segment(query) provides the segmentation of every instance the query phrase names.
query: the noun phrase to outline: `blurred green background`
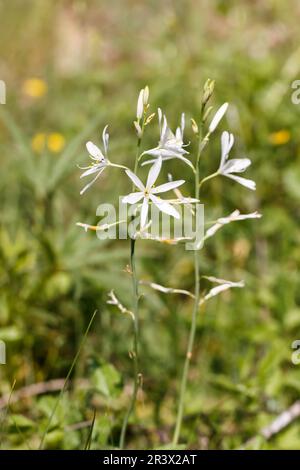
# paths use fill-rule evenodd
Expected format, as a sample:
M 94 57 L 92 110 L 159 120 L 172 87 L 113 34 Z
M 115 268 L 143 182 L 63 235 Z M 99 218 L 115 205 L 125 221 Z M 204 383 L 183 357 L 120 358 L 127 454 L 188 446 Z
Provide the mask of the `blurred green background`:
M 246 280 L 246 288 L 229 291 L 207 304 L 199 316 L 195 352 L 190 373 L 182 440 L 187 449 L 233 449 L 242 445 L 300 397 L 300 366 L 291 364 L 292 341 L 300 338 L 299 222 L 300 178 L 300 108 L 291 102 L 291 83 L 300 76 L 300 5 L 298 1 L 170 0 L 109 0 L 56 0 L 0 1 L 0 77 L 7 85 L 7 105 L 0 105 L 0 187 L 1 195 L 0 248 L 0 337 L 7 345 L 7 365 L 0 365 L 0 392 L 6 400 L 15 382 L 9 410 L 2 404 L 0 439 L 2 448 L 37 448 L 58 392 L 12 398 L 20 388 L 66 376 L 94 309 L 99 310 L 75 369 L 70 387 L 65 393 L 44 443 L 47 448 L 82 449 L 87 438 L 94 408 L 97 412 L 91 448 L 115 447 L 131 390 L 132 364 L 128 354 L 132 343 L 132 322 L 106 303 L 108 291 L 113 288 L 123 303 L 131 308 L 131 282 L 127 272 L 129 241 L 104 242 L 75 226 L 76 222 L 97 223 L 96 208 L 100 202 L 115 202 L 120 194 L 128 193 L 128 181 L 116 170 L 105 171 L 94 187 L 81 197 L 78 165 L 87 163 L 86 140 L 99 143 L 103 126 L 108 123 L 111 137 L 110 156 L 116 162 L 133 166 L 136 142 L 133 125 L 138 91 L 149 84 L 151 110 L 162 107 L 174 129 L 183 110 L 188 120 L 199 117 L 201 90 L 207 77 L 217 80 L 213 103 L 215 108 L 227 100 L 232 106 L 207 149 L 201 164 L 202 176 L 215 171 L 219 164 L 221 130 L 229 129 L 237 138 L 232 155 L 248 156 L 253 162 L 246 176 L 257 181 L 255 194 L 225 178 L 215 178 L 202 192 L 207 220 L 230 214 L 236 207 L 242 212 L 261 211 L 263 219 L 230 224 L 209 240 L 201 254 L 201 273 L 231 280 Z M 185 297 L 167 296 L 143 287 L 141 306 L 141 370 L 144 378 L 135 416 L 131 420 L 127 442 L 131 448 L 157 448 L 169 443 L 175 419 L 178 387 L 185 352 L 192 305 Z M 178 247 L 143 241 L 137 244 L 139 277 L 169 286 L 193 290 L 193 254 Z M 254 448 L 300 448 L 300 421 L 294 423 L 268 441 L 256 438 Z M 188 168 L 173 160 L 164 171 L 193 183 Z M 143 148 L 154 147 L 159 137 L 156 119 L 148 128 Z M 185 139 L 194 140 L 189 125 Z

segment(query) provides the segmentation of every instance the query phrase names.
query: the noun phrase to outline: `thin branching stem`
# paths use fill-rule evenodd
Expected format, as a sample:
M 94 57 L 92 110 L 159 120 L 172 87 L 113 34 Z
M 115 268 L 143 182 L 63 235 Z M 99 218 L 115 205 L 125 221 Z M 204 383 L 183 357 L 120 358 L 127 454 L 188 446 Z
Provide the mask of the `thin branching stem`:
M 208 176 L 202 179 L 199 184 L 199 190 L 200 190 L 203 184 L 208 181 L 214 178 L 220 174 L 219 171 L 217 171 Z
M 173 439 L 173 445 L 177 446 L 180 435 L 183 416 L 185 397 L 189 370 L 194 344 L 197 321 L 197 316 L 199 308 L 200 294 L 200 285 L 199 262 L 199 254 L 197 248 L 194 251 L 194 302 L 191 323 L 188 340 L 188 343 L 180 386 L 179 399 L 176 422 Z M 204 148 L 202 144 L 203 124 L 203 119 L 204 105 L 201 109 L 200 121 L 198 150 L 196 160 L 195 187 L 195 197 L 198 201 L 200 192 L 199 175 L 199 165 L 201 154 Z
M 132 355 L 134 372 L 134 383 L 133 390 L 128 409 L 124 418 L 121 431 L 119 445 L 120 449 L 124 448 L 126 433 L 130 417 L 134 410 L 139 387 L 139 349 L 138 351 L 139 340 L 139 284 L 136 271 L 136 259 L 135 254 L 136 242 L 135 238 L 130 238 L 130 265 L 132 278 L 133 300 L 133 306 L 132 310 L 133 316 L 134 334 Z M 137 149 L 134 168 L 134 173 L 137 174 L 138 165 L 138 161 L 140 153 L 141 141 L 141 136 L 138 136 Z M 144 128 L 144 123 L 143 121 L 142 132 Z M 134 192 L 134 184 L 132 190 Z

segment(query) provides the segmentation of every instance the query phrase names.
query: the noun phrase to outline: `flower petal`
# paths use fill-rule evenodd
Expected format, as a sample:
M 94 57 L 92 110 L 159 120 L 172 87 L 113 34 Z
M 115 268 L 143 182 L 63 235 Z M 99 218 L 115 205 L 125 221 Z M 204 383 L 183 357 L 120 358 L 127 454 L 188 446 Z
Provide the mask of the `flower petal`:
M 149 189 L 153 186 L 157 179 L 161 169 L 162 163 L 162 159 L 160 156 L 155 163 L 153 165 L 149 171 L 148 177 L 147 179 L 146 188 Z
M 244 172 L 251 164 L 251 160 L 247 158 L 244 158 L 240 159 L 231 159 L 226 162 L 220 170 L 221 173 L 225 175 L 231 173 L 237 173 Z
M 246 178 L 235 175 L 229 174 L 224 175 L 234 180 L 240 184 L 250 189 L 255 191 L 256 189 L 256 184 L 253 180 L 247 179 Z
M 217 111 L 212 120 L 209 127 L 209 131 L 210 133 L 214 132 L 214 131 L 225 114 L 227 110 L 228 106 L 228 103 L 224 103 Z
M 183 135 L 185 127 L 185 113 L 182 113 L 181 116 L 181 123 L 180 125 L 181 129 L 181 133 L 183 139 Z
M 144 198 L 141 210 L 140 219 L 140 228 L 142 229 L 145 227 L 147 219 L 149 203 L 147 198 Z
M 158 118 L 160 133 L 162 130 L 162 116 L 163 116 L 161 108 L 158 108 Z
M 154 154 L 154 153 L 151 155 L 159 155 L 162 157 L 162 161 L 165 161 L 173 159 L 178 159 L 184 162 L 190 167 L 194 170 L 194 167 L 191 161 L 181 155 L 177 154 L 173 152 L 165 151 L 164 149 L 160 149 L 157 153 Z M 152 159 L 144 162 L 140 165 L 142 166 L 154 163 L 156 160 L 157 159 Z
M 180 157 L 183 154 L 189 154 L 186 150 L 181 147 L 175 145 L 173 146 L 166 146 L 165 148 L 159 147 L 158 147 L 144 151 L 143 154 L 144 155 L 156 156 L 160 156 L 163 158 L 167 157 L 174 158 Z
M 227 290 L 233 287 L 242 288 L 246 285 L 245 284 L 244 281 L 234 282 L 228 281 L 230 282 L 225 281 L 225 283 L 212 288 L 205 296 L 205 297 L 200 300 L 200 305 L 211 298 L 221 293 L 222 292 Z
M 105 154 L 106 156 L 108 151 L 109 137 L 109 133 L 107 131 L 108 125 L 106 125 L 103 130 L 102 137 L 104 149 Z
M 163 144 L 167 139 L 168 131 L 168 127 L 167 120 L 165 115 L 163 115 L 162 124 L 160 140 L 160 144 Z
M 233 134 L 230 134 L 226 131 L 224 131 L 221 136 L 221 160 L 220 167 L 221 169 L 224 165 L 227 159 L 232 147 L 234 143 L 234 138 Z
M 137 110 L 136 115 L 137 119 L 141 119 L 143 115 L 144 107 L 144 89 L 142 89 L 139 94 L 138 100 L 137 103 Z
M 217 231 L 225 225 L 230 223 L 232 222 L 249 219 L 256 218 L 261 218 L 262 215 L 256 211 L 252 213 L 246 214 L 240 214 L 240 210 L 234 210 L 229 216 L 220 218 L 217 221 L 217 222 L 208 229 L 205 234 L 205 239 L 212 237 Z
M 175 135 L 176 139 L 177 142 L 181 142 L 181 146 L 183 143 L 183 137 L 181 129 L 181 127 L 177 127 Z
M 86 147 L 88 152 L 93 159 L 100 160 L 104 159 L 104 156 L 102 152 L 99 148 L 99 147 L 94 144 L 93 142 L 89 141 L 86 143 Z
M 90 182 L 80 191 L 80 195 L 81 195 L 90 187 L 91 187 L 101 174 L 103 172 L 104 168 L 104 166 L 98 173 L 94 179 Z
M 182 155 L 180 156 L 175 157 L 184 162 L 194 170 L 194 167 L 191 161 L 189 160 L 187 159 L 189 158 L 183 157 Z
M 89 175 L 94 174 L 94 173 L 99 171 L 105 168 L 106 165 L 102 164 L 98 164 L 88 168 L 85 172 L 80 175 L 80 178 L 82 178 Z
M 128 177 L 129 177 L 136 187 L 142 191 L 146 190 L 143 184 L 140 179 L 139 179 L 137 175 L 136 175 L 129 169 L 125 171 Z
M 174 181 L 163 184 L 156 187 L 152 189 L 151 193 L 154 194 L 166 192 L 170 190 L 174 189 L 182 185 L 185 181 L 186 180 L 176 180 L 178 181 Z
M 125 203 L 134 204 L 141 200 L 144 194 L 142 193 L 144 192 L 135 192 L 127 195 L 122 198 L 122 202 Z
M 241 285 L 241 283 L 244 287 L 244 281 L 237 281 L 239 282 L 226 280 L 219 278 L 217 278 L 213 276 L 203 276 L 204 278 L 213 283 L 219 284 L 227 284 L 232 286 Z
M 149 197 L 158 208 L 161 211 L 177 219 L 180 219 L 180 215 L 173 206 L 165 201 L 164 201 L 157 197 L 152 194 L 150 194 Z
M 151 149 L 150 149 L 146 151 L 143 152 L 142 157 L 143 155 L 160 156 L 161 154 L 161 150 L 163 150 L 158 147 L 155 148 Z M 155 161 L 156 160 L 151 160 L 151 162 Z M 145 164 L 144 162 L 143 164 Z

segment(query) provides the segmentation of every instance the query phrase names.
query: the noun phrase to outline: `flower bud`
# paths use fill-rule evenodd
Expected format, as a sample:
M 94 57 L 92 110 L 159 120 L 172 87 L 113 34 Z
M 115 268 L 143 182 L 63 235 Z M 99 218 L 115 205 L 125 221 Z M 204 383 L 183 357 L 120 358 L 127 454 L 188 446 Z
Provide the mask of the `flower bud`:
M 140 125 L 138 121 L 134 121 L 134 125 L 137 132 L 137 136 L 140 138 L 142 135 L 142 130 Z
M 192 117 L 191 120 L 192 129 L 194 133 L 194 134 L 198 134 L 199 130 L 198 126 L 196 122 Z
M 145 113 L 149 106 L 148 102 L 149 98 L 149 88 L 147 85 L 145 88 L 140 91 L 137 103 L 137 109 L 136 116 L 138 121 L 143 117 L 144 111 Z
M 143 98 L 143 103 L 145 107 L 148 103 L 149 97 L 149 88 L 147 85 L 144 89 Z
M 203 119 L 203 122 L 205 122 L 211 112 L 213 108 L 211 105 L 210 107 L 208 107 L 204 113 L 203 117 L 202 121 Z
M 213 93 L 214 89 L 215 81 L 210 79 L 208 79 L 205 83 L 203 90 L 202 105 L 203 103 L 204 107 L 209 100 Z
M 139 121 L 142 118 L 144 110 L 144 89 L 142 89 L 139 94 L 138 100 L 137 103 L 137 107 L 136 116 Z
M 147 117 L 145 124 L 146 125 L 148 125 L 152 120 L 155 116 L 156 113 L 155 112 L 153 113 Z

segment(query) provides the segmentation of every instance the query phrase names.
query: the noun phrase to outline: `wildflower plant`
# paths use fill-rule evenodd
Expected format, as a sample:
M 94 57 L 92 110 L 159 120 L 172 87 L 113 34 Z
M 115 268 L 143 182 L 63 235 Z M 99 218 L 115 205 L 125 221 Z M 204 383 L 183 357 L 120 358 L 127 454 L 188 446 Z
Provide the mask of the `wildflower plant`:
M 142 151 L 143 136 L 147 126 L 153 121 L 155 113 L 149 114 L 149 90 L 147 86 L 140 91 L 137 102 L 136 118 L 134 122 L 137 138 L 136 154 L 131 168 L 112 162 L 108 157 L 109 134 L 107 125 L 102 132 L 103 150 L 91 142 L 86 143 L 87 150 L 92 161 L 89 166 L 83 168 L 82 178 L 93 175 L 92 179 L 81 191 L 81 195 L 93 185 L 106 168 L 118 168 L 131 184 L 131 192 L 121 198 L 122 203 L 133 207 L 130 213 L 129 221 L 138 220 L 137 229 L 130 232 L 130 269 L 133 298 L 132 305 L 129 309 L 122 304 L 113 290 L 109 293 L 108 303 L 118 308 L 121 313 L 129 315 L 133 322 L 133 349 L 131 355 L 134 367 L 134 383 L 129 405 L 123 421 L 120 437 L 120 448 L 124 447 L 128 422 L 134 410 L 140 384 L 139 351 L 139 312 L 140 286 L 146 284 L 151 288 L 163 294 L 178 294 L 185 295 L 193 299 L 193 306 L 188 341 L 179 390 L 179 397 L 172 445 L 176 447 L 180 438 L 188 376 L 194 345 L 197 317 L 201 306 L 210 299 L 228 289 L 245 287 L 244 280 L 230 281 L 211 276 L 201 275 L 214 285 L 209 292 L 202 295 L 200 288 L 200 250 L 208 239 L 215 235 L 221 228 L 232 222 L 261 217 L 258 212 L 242 214 L 237 209 L 228 216 L 206 223 L 209 226 L 200 238 L 195 234 L 196 242 L 193 246 L 194 274 L 194 288 L 193 292 L 176 287 L 168 287 L 152 282 L 148 283 L 138 278 L 136 267 L 136 244 L 139 238 L 156 240 L 160 242 L 165 240 L 159 237 L 153 238 L 148 230 L 152 223 L 150 208 L 154 206 L 164 214 L 178 220 L 183 216 L 177 208 L 183 204 L 195 218 L 196 208 L 200 201 L 200 191 L 203 185 L 213 178 L 219 176 L 226 176 L 250 190 L 255 190 L 255 182 L 237 175 L 245 171 L 252 162 L 247 158 L 228 158 L 234 143 L 234 136 L 225 130 L 221 136 L 221 157 L 218 169 L 210 175 L 201 177 L 200 164 L 205 148 L 228 110 L 228 102 L 221 106 L 207 125 L 212 108 L 207 106 L 214 91 L 214 82 L 209 80 L 204 84 L 199 120 L 191 119 L 191 127 L 197 143 L 197 151 L 195 157 L 189 153 L 188 144 L 184 142 L 185 114 L 181 115 L 180 124 L 174 134 L 170 128 L 166 117 L 159 107 L 158 112 L 159 137 L 157 146 Z M 156 185 L 163 167 L 168 165 L 168 160 L 176 160 L 179 165 L 185 164 L 192 173 L 194 184 L 193 194 L 184 197 L 181 190 L 185 180 L 174 180 L 169 173 L 168 181 Z M 85 223 L 77 223 L 86 230 L 105 230 L 109 228 L 109 224 L 93 226 Z M 171 199 L 161 198 L 161 194 L 173 191 L 176 197 Z M 190 237 L 175 238 L 168 241 L 174 245 Z M 144 167 L 151 165 L 144 183 Z M 124 224 L 125 220 L 115 220 L 111 225 Z

